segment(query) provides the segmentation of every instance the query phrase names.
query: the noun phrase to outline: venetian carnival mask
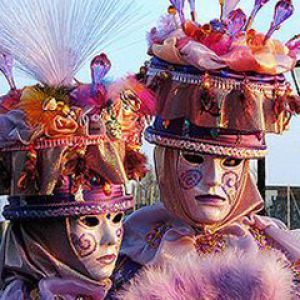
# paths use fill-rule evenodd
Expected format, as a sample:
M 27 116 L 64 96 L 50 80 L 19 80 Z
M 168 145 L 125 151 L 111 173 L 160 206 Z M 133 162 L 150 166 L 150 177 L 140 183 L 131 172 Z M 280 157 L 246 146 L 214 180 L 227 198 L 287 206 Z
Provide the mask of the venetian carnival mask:
M 71 246 L 79 259 L 91 276 L 91 279 L 99 281 L 108 278 L 113 272 L 123 236 L 123 227 L 122 223 L 124 214 L 121 212 L 116 213 L 110 213 L 103 215 L 92 215 L 75 218 L 69 218 L 69 231 L 68 233 Z
M 208 155 L 193 154 L 185 152 L 180 152 L 176 173 L 178 177 L 180 187 L 183 197 L 182 204 L 187 214 L 197 223 L 211 225 L 222 221 L 230 212 L 234 205 L 240 188 L 244 167 L 244 160 L 229 158 L 225 158 Z

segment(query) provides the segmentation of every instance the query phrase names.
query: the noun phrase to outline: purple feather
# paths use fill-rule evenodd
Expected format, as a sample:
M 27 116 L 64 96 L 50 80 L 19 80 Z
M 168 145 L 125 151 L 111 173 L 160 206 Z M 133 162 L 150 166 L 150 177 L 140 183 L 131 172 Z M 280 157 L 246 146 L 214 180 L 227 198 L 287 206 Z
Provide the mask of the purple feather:
M 184 9 L 185 0 L 170 0 L 171 4 L 174 6 L 178 13 L 180 17 L 181 22 L 182 26 L 185 22 Z
M 196 21 L 196 9 L 195 0 L 188 0 L 190 5 L 191 15 L 193 21 Z
M 0 70 L 3 74 L 8 82 L 11 89 L 16 89 L 16 86 L 14 80 L 12 71 L 13 67 L 13 59 L 11 55 L 3 54 L 5 53 L 0 53 Z
M 274 17 L 269 30 L 265 38 L 265 42 L 269 39 L 275 31 L 279 29 L 280 25 L 284 22 L 290 17 L 291 17 L 294 12 L 294 7 L 291 1 L 292 0 L 281 0 L 276 4 L 275 9 Z
M 164 265 L 157 267 L 147 267 L 133 280 L 126 290 L 117 295 L 117 299 L 122 300 L 153 300 L 202 299 L 224 299 L 237 300 L 246 299 L 275 300 L 292 299 L 293 285 L 293 273 L 286 265 L 286 258 L 280 252 L 274 251 L 267 251 L 255 253 L 246 253 L 235 251 L 228 251 L 228 252 L 207 256 L 209 255 L 198 256 L 189 255 L 172 258 L 170 254 L 171 261 L 165 261 Z
M 247 18 L 245 14 L 241 9 L 236 9 L 238 10 L 231 11 L 228 16 L 228 20 L 227 31 L 230 36 L 234 37 L 243 30 L 244 27 L 247 20 Z
M 270 1 L 271 0 L 255 0 L 255 4 L 250 16 L 245 27 L 245 30 L 249 29 L 251 27 L 254 20 L 256 16 L 259 11 L 264 5 Z

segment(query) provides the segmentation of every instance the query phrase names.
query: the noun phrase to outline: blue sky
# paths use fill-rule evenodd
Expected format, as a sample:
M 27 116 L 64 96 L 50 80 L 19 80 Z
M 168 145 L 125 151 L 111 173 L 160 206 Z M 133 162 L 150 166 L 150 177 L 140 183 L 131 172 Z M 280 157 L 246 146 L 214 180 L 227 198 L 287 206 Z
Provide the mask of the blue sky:
M 141 4 L 141 8 L 145 14 L 145 25 L 140 27 L 136 32 L 132 33 L 126 42 L 122 41 L 111 49 L 98 49 L 107 52 L 113 64 L 111 76 L 116 77 L 121 77 L 129 73 L 136 72 L 143 63 L 149 58 L 146 54 L 147 45 L 145 37 L 146 32 L 167 9 L 169 5 L 169 0 L 138 0 Z M 296 117 L 293 121 L 289 132 L 282 136 L 272 136 L 267 139 L 269 146 L 269 153 L 267 159 L 267 184 L 274 185 L 288 185 L 300 185 L 300 173 L 299 169 L 300 163 L 300 118 Z M 285 23 L 283 25 L 279 32 L 274 33 L 274 37 L 286 42 L 291 37 L 300 32 L 300 0 L 293 0 L 296 11 L 293 17 Z M 197 6 L 198 19 L 202 23 L 219 16 L 219 0 L 196 0 Z M 270 25 L 272 19 L 274 8 L 277 0 L 270 0 L 268 4 L 263 8 L 257 17 L 253 27 L 262 32 L 266 33 Z M 254 4 L 254 0 L 240 0 L 240 6 L 248 15 Z M 18 87 L 32 84 L 32 81 L 18 73 L 15 75 Z M 84 82 L 90 82 L 88 68 L 84 68 L 77 77 Z M 0 90 L 1 94 L 7 93 L 8 87 L 2 75 L 0 75 Z M 151 148 L 146 144 L 144 148 L 146 152 L 151 154 Z

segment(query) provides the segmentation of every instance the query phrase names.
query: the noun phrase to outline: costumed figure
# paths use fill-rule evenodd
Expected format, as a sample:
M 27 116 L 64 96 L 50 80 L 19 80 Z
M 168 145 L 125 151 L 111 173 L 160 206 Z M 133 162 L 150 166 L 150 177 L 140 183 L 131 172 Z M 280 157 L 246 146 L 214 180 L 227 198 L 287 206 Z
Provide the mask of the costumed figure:
M 102 47 L 125 34 L 133 27 L 128 18 L 139 15 L 135 1 L 73 0 L 59 1 L 25 0 L 23 1 L 0 1 L 0 49 L 5 59 L 0 60 L 0 68 L 10 84 L 11 91 L 0 99 L 0 154 L 1 172 L 0 187 L 2 195 L 9 195 L 3 214 L 10 221 L 4 236 L 0 253 L 0 299 L 10 300 L 33 299 L 51 300 L 58 299 L 71 300 L 78 299 L 99 300 L 104 298 L 111 285 L 110 277 L 114 268 L 123 236 L 123 214 L 134 207 L 134 198 L 126 193 L 126 182 L 144 177 L 146 170 L 146 157 L 140 152 L 141 138 L 146 116 L 154 113 L 154 96 L 133 76 L 114 82 L 104 80 L 112 65 L 105 54 L 96 55 L 91 64 L 92 84 L 81 84 L 73 78 L 84 62 Z M 12 75 L 12 61 L 39 83 L 17 90 Z M 120 24 L 126 21 L 128 27 L 122 30 Z M 116 29 L 117 33 L 110 38 Z
M 196 20 L 195 1 L 190 1 L 192 20 L 188 20 L 184 13 L 184 1 L 174 1 L 166 16 L 162 17 L 158 26 L 149 33 L 149 53 L 153 56 L 150 63 L 142 68 L 148 86 L 157 93 L 157 116 L 153 125 L 146 130 L 146 139 L 156 147 L 154 156 L 162 203 L 136 211 L 125 222 L 125 236 L 122 246 L 120 259 L 114 275 L 116 293 L 111 297 L 128 300 L 147 299 L 177 300 L 182 299 L 244 299 L 295 299 L 299 297 L 300 232 L 288 230 L 280 221 L 257 215 L 263 207 L 263 201 L 250 174 L 250 159 L 262 159 L 266 155 L 265 133 L 281 134 L 287 129 L 291 117 L 299 112 L 300 99 L 292 93 L 291 86 L 285 79 L 284 73 L 294 68 L 300 41 L 292 40 L 285 44 L 271 38 L 272 33 L 293 13 L 292 1 L 282 0 L 276 4 L 274 18 L 267 34 L 257 33 L 251 26 L 254 17 L 268 1 L 255 1 L 255 7 L 249 17 L 240 9 L 236 9 L 237 1 L 221 1 L 222 17 L 201 26 Z

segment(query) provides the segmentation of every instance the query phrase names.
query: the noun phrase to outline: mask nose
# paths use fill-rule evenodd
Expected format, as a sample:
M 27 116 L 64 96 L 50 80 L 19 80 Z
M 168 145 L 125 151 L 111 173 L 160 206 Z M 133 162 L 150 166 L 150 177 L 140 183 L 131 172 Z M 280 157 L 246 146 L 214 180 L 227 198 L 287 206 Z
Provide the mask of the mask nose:
M 203 180 L 206 186 L 211 187 L 220 187 L 222 183 L 222 173 L 218 165 L 218 162 L 214 159 L 212 159 L 207 162 L 203 176 Z
M 112 246 L 117 244 L 117 237 L 115 229 L 116 228 L 112 228 L 109 223 L 108 220 L 105 220 L 102 225 L 100 229 L 102 231 L 102 235 L 100 241 L 100 245 L 103 246 Z

